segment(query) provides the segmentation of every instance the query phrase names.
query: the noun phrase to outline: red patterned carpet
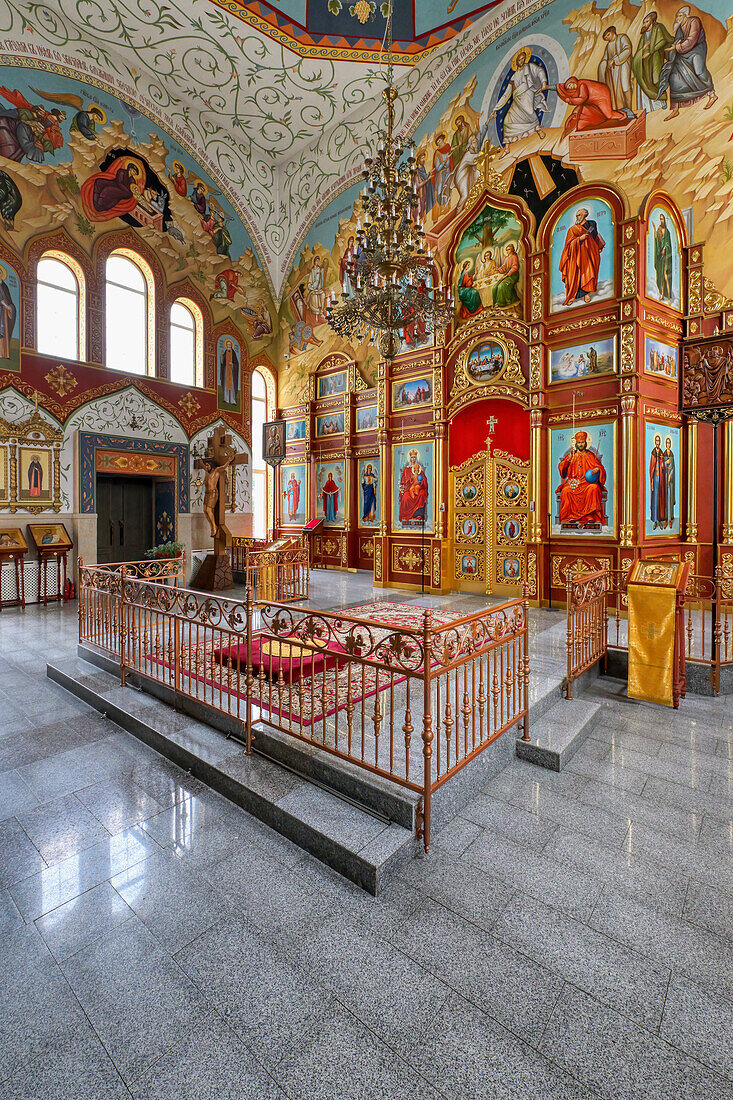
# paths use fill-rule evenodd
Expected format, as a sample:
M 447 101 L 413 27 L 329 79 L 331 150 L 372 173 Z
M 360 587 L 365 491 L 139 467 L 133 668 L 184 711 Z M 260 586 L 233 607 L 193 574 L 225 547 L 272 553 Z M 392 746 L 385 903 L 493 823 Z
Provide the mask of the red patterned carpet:
M 380 625 L 410 629 L 420 629 L 423 625 L 425 611 L 429 609 L 432 624 L 437 627 L 466 616 L 464 612 L 452 612 L 427 608 L 414 604 L 403 604 L 386 601 L 373 601 L 341 609 L 345 615 L 369 620 Z

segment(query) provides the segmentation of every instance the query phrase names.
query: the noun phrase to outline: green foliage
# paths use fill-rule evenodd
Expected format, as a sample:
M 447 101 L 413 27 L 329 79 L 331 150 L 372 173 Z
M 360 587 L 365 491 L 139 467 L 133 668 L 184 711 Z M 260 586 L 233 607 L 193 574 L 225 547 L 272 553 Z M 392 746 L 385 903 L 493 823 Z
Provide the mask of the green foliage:
M 169 541 L 146 551 L 145 556 L 151 559 L 161 559 L 176 558 L 181 556 L 184 548 L 183 544 L 173 541 Z
M 78 179 L 75 173 L 71 172 L 66 175 L 58 177 L 58 184 L 61 189 L 70 195 L 74 196 L 78 195 L 80 191 L 80 187 Z
M 723 115 L 727 121 L 733 121 L 733 106 L 726 106 L 723 110 Z
M 723 165 L 722 172 L 722 178 L 723 182 L 729 182 L 733 177 L 733 165 L 727 158 Z
M 76 223 L 78 231 L 86 236 L 93 237 L 95 233 L 95 229 L 91 222 L 86 217 L 79 215 Z

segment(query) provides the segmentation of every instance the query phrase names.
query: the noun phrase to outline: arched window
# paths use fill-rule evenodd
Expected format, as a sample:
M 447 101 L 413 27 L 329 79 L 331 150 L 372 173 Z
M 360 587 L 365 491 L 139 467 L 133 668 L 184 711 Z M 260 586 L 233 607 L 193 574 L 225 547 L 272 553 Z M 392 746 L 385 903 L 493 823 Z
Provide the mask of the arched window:
M 85 354 L 84 277 L 80 264 L 62 252 L 50 250 L 42 255 L 37 266 L 36 311 L 36 345 L 39 353 L 77 361 Z
M 178 384 L 199 387 L 204 386 L 203 351 L 203 317 L 200 309 L 195 303 L 185 298 L 179 298 L 172 304 L 170 312 L 170 380 Z
M 265 538 L 267 530 L 267 472 L 262 453 L 262 443 L 263 425 L 268 416 L 266 380 L 260 371 L 255 370 L 251 376 L 252 423 L 252 470 L 253 474 L 252 495 L 252 535 L 256 538 Z
M 155 367 L 155 339 L 154 284 L 152 271 L 136 253 L 126 249 L 119 249 L 111 253 L 106 263 L 106 366 L 110 369 L 138 375 L 153 374 Z

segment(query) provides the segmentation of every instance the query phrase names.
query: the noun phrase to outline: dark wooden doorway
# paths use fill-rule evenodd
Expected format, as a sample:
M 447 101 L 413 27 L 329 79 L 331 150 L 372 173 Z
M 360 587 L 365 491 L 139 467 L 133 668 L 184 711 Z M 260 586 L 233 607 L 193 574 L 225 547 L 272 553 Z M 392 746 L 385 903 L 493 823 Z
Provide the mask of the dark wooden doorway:
M 153 478 L 141 476 L 125 477 L 98 474 L 96 489 L 97 513 L 97 543 L 99 563 L 143 560 L 146 551 L 154 545 L 153 525 Z

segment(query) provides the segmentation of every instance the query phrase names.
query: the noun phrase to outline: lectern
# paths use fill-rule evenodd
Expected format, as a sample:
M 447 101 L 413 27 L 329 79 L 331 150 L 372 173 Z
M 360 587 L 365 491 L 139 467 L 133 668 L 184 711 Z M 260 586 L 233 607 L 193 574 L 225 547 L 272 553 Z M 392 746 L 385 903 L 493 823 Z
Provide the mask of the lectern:
M 633 566 L 627 583 L 629 664 L 628 669 L 628 694 L 630 698 L 653 702 L 677 708 L 686 691 L 686 681 L 683 610 L 690 567 L 689 563 L 651 560 L 639 560 Z

